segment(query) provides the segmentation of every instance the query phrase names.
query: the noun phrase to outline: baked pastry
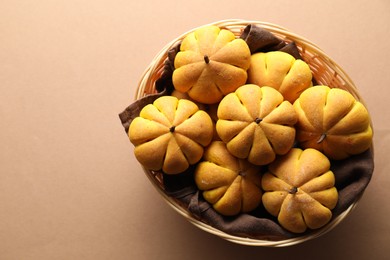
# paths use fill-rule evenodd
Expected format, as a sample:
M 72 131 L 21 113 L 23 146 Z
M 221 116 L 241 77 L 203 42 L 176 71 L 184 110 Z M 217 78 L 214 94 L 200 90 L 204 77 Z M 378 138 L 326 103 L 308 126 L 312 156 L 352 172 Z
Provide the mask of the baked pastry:
M 205 112 L 199 109 L 197 105 L 193 102 L 185 99 L 178 99 L 172 96 L 161 96 L 151 104 L 146 105 L 141 111 L 139 116 L 134 119 L 131 123 L 128 132 L 130 140 L 135 145 L 134 152 L 137 159 L 147 170 L 161 170 L 168 174 L 177 174 L 183 172 L 191 165 L 196 163 L 201 159 L 205 146 L 209 145 L 213 136 L 213 125 L 210 116 Z
M 197 102 L 193 100 L 189 97 L 188 93 L 186 93 L 180 92 L 174 89 L 170 95 L 171 96 L 173 96 L 179 99 L 185 99 L 189 100 L 193 102 L 197 105 L 200 110 L 203 110 L 207 112 L 208 106 L 202 103 Z
M 227 145 L 227 149 L 235 156 L 243 159 L 247 158 L 252 163 L 258 165 L 264 165 L 272 162 L 277 154 L 281 155 L 286 153 L 290 150 L 294 143 L 295 135 L 295 130 L 294 125 L 298 119 L 291 103 L 284 100 L 282 95 L 276 89 L 269 87 L 262 87 L 252 84 L 248 84 L 240 87 L 233 93 L 229 94 L 223 98 L 218 107 L 218 120 L 216 125 L 216 129 L 219 136 Z
M 209 203 L 213 205 L 214 209 L 221 214 L 229 216 L 235 215 L 241 212 L 248 212 L 254 210 L 261 202 L 262 191 L 261 190 L 261 175 L 259 167 L 251 164 L 246 160 L 235 157 L 228 152 L 225 144 L 221 141 L 213 141 L 204 153 L 203 160 L 198 165 L 195 171 L 195 181 L 198 188 L 202 191 L 203 196 Z
M 371 146 L 373 133 L 370 123 L 369 113 L 362 103 L 358 101 L 348 92 L 344 90 L 336 88 L 330 88 L 327 86 L 316 86 L 308 89 L 303 92 L 294 104 L 298 117 L 298 122 L 296 126 L 297 132 L 297 139 L 301 147 L 306 148 L 314 148 L 322 152 L 332 159 L 344 159 L 351 155 L 362 153 Z
M 332 209 L 336 206 L 338 199 L 338 190 L 334 187 L 335 183 L 334 173 L 330 170 L 330 163 L 327 157 L 320 152 L 314 149 L 310 149 L 302 150 L 298 148 L 293 148 L 290 152 L 285 155 L 280 157 L 270 164 L 262 179 L 262 187 L 264 191 L 262 199 L 263 204 L 267 211 L 278 218 L 278 222 L 285 228 L 291 232 L 300 233 L 304 232 L 307 228 L 314 229 L 320 228 L 329 222 L 332 217 Z
M 183 93 L 187 92 L 190 97 L 195 101 L 207 104 L 211 104 L 218 103 L 224 95 L 234 91 L 246 82 L 247 78 L 247 70 L 250 65 L 250 51 L 245 41 L 241 39 L 237 39 L 231 31 L 214 26 L 206 26 L 198 29 L 186 36 L 181 43 L 180 50 L 175 57 L 174 62 L 174 71 L 172 77 L 173 84 L 175 89 Z
M 208 113 L 213 123 L 213 136 L 212 140 L 220 140 L 220 139 L 216 131 L 215 125 L 217 120 L 217 113 L 218 103 L 214 104 L 208 105 L 202 103 L 196 102 L 191 99 L 187 93 L 183 93 L 176 90 L 173 90 L 172 94 L 171 92 L 171 96 L 177 97 L 179 99 L 187 99 L 192 101 L 196 103 L 196 104 L 199 108 L 200 109 Z
M 277 89 L 284 97 L 284 99 L 292 103 L 298 98 L 301 92 L 312 85 L 312 73 L 307 63 L 300 59 L 296 59 L 290 54 L 281 51 L 263 52 L 256 53 L 251 56 L 251 64 L 248 73 L 248 82 L 260 86 L 268 86 Z

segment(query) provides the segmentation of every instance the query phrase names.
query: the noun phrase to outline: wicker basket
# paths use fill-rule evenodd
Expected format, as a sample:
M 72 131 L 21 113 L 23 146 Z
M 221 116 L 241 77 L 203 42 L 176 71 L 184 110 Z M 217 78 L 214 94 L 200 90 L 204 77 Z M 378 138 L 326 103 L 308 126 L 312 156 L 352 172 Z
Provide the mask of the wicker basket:
M 346 90 L 361 102 L 362 100 L 354 84 L 347 74 L 329 57 L 318 47 L 310 41 L 279 26 L 272 24 L 263 22 L 246 20 L 222 20 L 208 25 L 214 25 L 231 30 L 237 37 L 241 34 L 243 29 L 249 24 L 257 25 L 267 30 L 286 42 L 294 41 L 298 48 L 302 57 L 309 65 L 318 84 L 322 84 L 331 87 L 337 87 Z M 261 240 L 236 236 L 228 234 L 206 224 L 193 217 L 177 200 L 169 196 L 165 193 L 162 179 L 160 174 L 145 170 L 146 175 L 166 202 L 176 211 L 190 222 L 199 228 L 205 231 L 232 242 L 245 245 L 254 246 L 280 247 L 289 246 L 313 239 L 322 235 L 333 229 L 337 225 L 356 207 L 359 198 L 344 212 L 332 219 L 332 221 L 323 227 L 310 233 L 310 234 L 288 239 L 277 241 Z M 160 78 L 164 69 L 164 62 L 167 58 L 167 51 L 183 40 L 186 35 L 198 28 L 194 28 L 178 37 L 169 43 L 157 54 L 143 74 L 136 92 L 136 99 L 139 99 L 149 94 L 156 93 L 155 86 L 156 80 Z

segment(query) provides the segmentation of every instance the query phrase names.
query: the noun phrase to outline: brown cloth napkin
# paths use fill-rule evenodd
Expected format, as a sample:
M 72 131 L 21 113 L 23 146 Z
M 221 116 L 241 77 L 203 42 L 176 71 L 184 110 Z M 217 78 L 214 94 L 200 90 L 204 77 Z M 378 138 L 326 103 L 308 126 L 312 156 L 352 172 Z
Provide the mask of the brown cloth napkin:
M 276 219 L 265 211 L 262 205 L 252 212 L 243 214 L 233 217 L 226 217 L 217 213 L 209 203 L 205 201 L 195 184 L 193 176 L 195 166 L 191 166 L 186 172 L 176 175 L 168 175 L 161 172 L 163 177 L 164 191 L 170 196 L 176 199 L 180 204 L 185 206 L 192 215 L 199 220 L 209 225 L 229 234 L 258 239 L 275 240 L 281 240 L 303 235 L 310 233 L 310 230 L 303 234 L 295 234 L 286 230 L 279 225 Z M 344 211 L 356 201 L 360 198 L 370 181 L 374 170 L 373 152 L 370 148 L 369 150 L 361 154 L 353 156 L 341 161 L 331 161 L 331 170 L 334 172 L 336 180 L 336 187 L 339 193 L 339 198 L 338 203 L 333 210 L 333 217 L 336 217 Z M 168 58 L 165 62 L 164 67 L 164 71 L 160 79 L 156 83 L 156 89 L 159 93 L 155 94 L 151 94 L 141 99 L 136 101 L 126 108 L 119 116 L 126 133 L 132 120 L 139 115 L 139 113 L 144 106 L 151 103 L 159 97 L 168 94 L 173 90 L 173 86 L 171 77 L 174 69 L 173 64 L 174 58 L 179 50 L 180 45 L 176 45 L 168 52 Z M 257 26 L 252 25 L 248 25 L 244 30 L 241 36 L 248 44 L 252 53 L 261 51 L 263 52 L 275 50 L 285 51 L 297 58 L 301 58 L 299 51 L 294 42 L 287 44 L 269 32 Z
M 241 35 L 240 38 L 246 41 L 252 54 L 258 52 L 281 51 L 288 53 L 297 59 L 302 59 L 302 58 L 296 45 L 295 42 L 286 43 L 286 42 L 275 36 L 270 32 L 258 26 L 249 24 L 250 25 L 246 26 Z

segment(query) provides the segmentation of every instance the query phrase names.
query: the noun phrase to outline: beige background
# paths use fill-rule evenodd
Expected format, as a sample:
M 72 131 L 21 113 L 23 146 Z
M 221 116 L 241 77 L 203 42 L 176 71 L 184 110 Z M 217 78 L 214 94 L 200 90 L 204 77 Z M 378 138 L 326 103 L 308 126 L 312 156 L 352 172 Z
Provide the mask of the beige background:
M 280 1 L 276 0 L 218 1 L 203 0 L 191 1 L 131 0 L 57 1 L 53 0 L 27 1 L 2 0 L 0 4 L 0 260 L 49 259 L 238 259 L 389 259 L 390 223 L 390 169 L 388 161 L 390 142 L 390 117 L 388 112 L 390 89 L 390 0 L 353 1 Z M 168 42 L 189 29 L 211 22 L 232 18 L 266 21 L 281 25 L 315 42 L 347 71 L 358 87 L 371 113 L 375 130 L 375 153 L 376 167 L 373 178 L 356 210 L 331 232 L 317 239 L 295 246 L 281 249 L 243 246 L 233 244 L 198 229 L 181 217 L 166 204 L 151 185 L 132 155 L 132 147 L 124 132 L 117 115 L 133 100 L 139 78 L 156 53 Z

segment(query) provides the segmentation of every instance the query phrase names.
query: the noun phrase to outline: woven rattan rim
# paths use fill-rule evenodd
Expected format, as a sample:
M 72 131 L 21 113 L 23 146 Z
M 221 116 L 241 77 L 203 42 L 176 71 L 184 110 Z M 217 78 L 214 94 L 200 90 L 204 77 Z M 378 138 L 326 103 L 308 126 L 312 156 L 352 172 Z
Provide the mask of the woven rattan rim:
M 353 82 L 344 70 L 333 60 L 324 53 L 318 46 L 306 39 L 280 26 L 265 22 L 246 20 L 235 19 L 231 20 L 224 20 L 208 24 L 206 25 L 214 25 L 228 29 L 233 32 L 236 36 L 240 35 L 243 29 L 249 24 L 257 25 L 269 31 L 281 39 L 287 42 L 295 41 L 302 57 L 309 65 L 316 80 L 319 85 L 323 84 L 332 87 L 337 87 L 349 91 L 354 97 L 363 102 Z M 276 241 L 263 240 L 241 237 L 228 234 L 206 224 L 195 218 L 176 200 L 165 193 L 162 180 L 160 175 L 144 169 L 146 175 L 166 202 L 177 212 L 184 217 L 191 223 L 203 230 L 229 241 L 239 244 L 251 246 L 283 247 L 298 244 L 318 237 L 328 232 L 338 225 L 357 205 L 359 198 L 347 209 L 325 226 L 306 235 L 284 240 Z M 198 28 L 195 28 L 186 32 L 167 44 L 160 51 L 154 58 L 143 74 L 140 81 L 135 95 L 137 99 L 156 92 L 155 87 L 155 83 L 162 73 L 169 48 L 170 49 L 182 40 L 188 34 Z

